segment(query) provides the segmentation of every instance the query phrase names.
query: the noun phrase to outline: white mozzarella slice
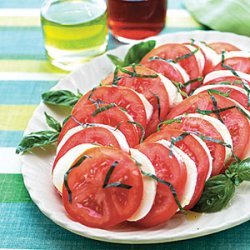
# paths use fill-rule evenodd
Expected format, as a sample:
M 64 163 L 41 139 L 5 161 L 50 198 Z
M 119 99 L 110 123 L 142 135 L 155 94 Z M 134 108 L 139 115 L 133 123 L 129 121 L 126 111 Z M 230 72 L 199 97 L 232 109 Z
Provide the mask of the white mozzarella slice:
M 235 58 L 241 57 L 246 58 L 250 58 L 250 52 L 244 51 L 232 51 L 224 53 L 224 57 L 225 61 L 226 59 Z M 222 57 L 220 56 L 216 62 L 216 65 L 220 63 L 221 63 Z
M 152 116 L 153 112 L 153 107 L 145 97 L 144 95 L 139 93 L 135 91 L 134 91 L 139 97 L 143 103 L 144 107 L 146 112 L 147 122 L 149 122 Z
M 194 55 L 198 64 L 200 71 L 201 72 L 203 72 L 205 65 L 205 59 L 200 49 L 195 53 L 194 54 Z M 191 52 L 195 50 L 196 48 L 195 46 L 189 45 L 185 45 L 185 47 L 187 47 Z
M 205 84 L 206 83 L 218 78 L 223 77 L 229 77 L 234 76 L 232 72 L 229 70 L 218 70 L 220 71 L 215 71 L 211 72 L 205 76 L 203 83 Z M 242 72 L 236 71 L 236 72 L 239 76 L 241 78 L 248 81 L 249 83 L 250 81 L 250 75 Z
M 230 89 L 233 89 L 242 93 L 246 95 L 247 95 L 247 91 L 242 88 L 238 87 L 239 86 L 229 85 L 225 85 L 215 84 L 213 85 L 205 85 L 198 88 L 194 91 L 193 95 L 195 95 L 202 92 L 210 89 L 214 89 L 219 87 L 223 87 L 224 86 Z
M 185 69 L 178 63 L 169 62 L 170 65 L 176 70 L 180 73 L 184 81 L 184 82 L 188 82 L 190 79 L 190 78 Z
M 167 78 L 161 74 L 158 74 L 168 94 L 169 99 L 170 107 L 174 107 L 175 106 L 181 102 L 183 101 L 183 99 L 181 95 L 178 91 L 174 84 Z
M 212 172 L 213 166 L 213 159 L 210 152 L 208 147 L 204 141 L 202 139 L 195 135 L 190 135 L 195 138 L 203 148 L 206 153 L 208 157 L 209 163 L 209 170 L 207 174 L 206 180 L 208 180 L 210 177 Z
M 225 163 L 230 159 L 232 155 L 233 145 L 231 136 L 226 126 L 216 118 L 210 116 L 199 114 L 188 114 L 183 117 L 190 117 L 203 119 L 209 122 L 220 134 L 223 140 L 226 144 L 231 145 L 231 149 L 227 147 L 225 147 L 225 151 L 226 155 L 225 159 Z M 179 117 L 181 117 L 180 115 Z
M 139 207 L 135 213 L 127 220 L 130 221 L 137 221 L 141 219 L 146 216 L 151 209 L 153 205 L 155 198 L 157 186 L 157 182 L 151 178 L 146 176 L 143 176 L 143 194 L 141 203 Z M 155 170 L 151 162 L 147 157 L 147 156 L 142 153 L 138 150 L 134 149 L 130 149 L 131 155 L 133 158 L 141 164 L 141 168 L 144 172 L 149 173 L 155 175 Z
M 182 207 L 184 207 L 189 204 L 193 196 L 195 189 L 197 181 L 197 178 L 198 174 L 196 165 L 194 161 L 185 153 L 182 150 L 175 146 L 170 150 L 172 150 L 175 157 L 179 160 L 183 161 L 185 164 L 187 172 L 187 178 L 186 183 L 184 189 L 184 194 L 181 201 L 180 200 Z M 169 149 L 171 144 L 169 141 L 165 140 L 160 140 L 156 142 L 158 143 Z
M 215 64 L 218 60 L 219 55 L 212 49 L 208 46 L 201 42 L 195 42 L 195 45 L 199 46 L 200 48 L 206 56 L 206 58 L 210 60 L 212 62 L 212 66 L 215 66 Z
M 86 150 L 99 146 L 87 143 L 85 144 L 81 144 L 76 146 L 72 148 L 59 159 L 53 171 L 52 176 L 52 180 L 54 185 L 61 194 L 64 180 L 64 175 L 70 168 L 76 160 L 77 159 L 82 155 L 83 155 Z
M 115 128 L 108 125 L 102 124 L 98 124 L 88 123 L 88 126 L 91 127 L 99 127 L 107 129 L 107 130 L 113 134 L 120 146 L 123 151 L 128 152 L 129 152 L 129 146 L 127 142 L 126 138 L 122 132 L 118 129 Z M 58 145 L 57 149 L 57 153 L 59 152 L 62 147 L 66 142 L 72 136 L 78 132 L 86 128 L 81 126 L 77 126 L 73 128 L 67 131 L 67 132 L 62 139 Z

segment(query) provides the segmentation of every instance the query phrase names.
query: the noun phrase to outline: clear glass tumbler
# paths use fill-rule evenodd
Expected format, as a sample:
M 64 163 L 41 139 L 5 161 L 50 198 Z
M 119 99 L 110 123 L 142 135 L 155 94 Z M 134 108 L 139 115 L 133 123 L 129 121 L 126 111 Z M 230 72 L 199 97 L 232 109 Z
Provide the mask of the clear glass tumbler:
M 107 8 L 105 0 L 46 0 L 41 9 L 41 21 L 44 37 L 46 51 L 49 59 L 53 65 L 65 70 L 72 70 L 78 67 L 82 63 L 93 57 L 101 54 L 106 51 L 108 39 L 107 22 Z
M 108 6 L 108 21 L 109 27 L 112 33 L 115 38 L 122 42 L 129 42 L 135 40 L 140 40 L 152 36 L 156 35 L 164 28 L 165 24 L 167 5 L 167 0 L 107 0 Z

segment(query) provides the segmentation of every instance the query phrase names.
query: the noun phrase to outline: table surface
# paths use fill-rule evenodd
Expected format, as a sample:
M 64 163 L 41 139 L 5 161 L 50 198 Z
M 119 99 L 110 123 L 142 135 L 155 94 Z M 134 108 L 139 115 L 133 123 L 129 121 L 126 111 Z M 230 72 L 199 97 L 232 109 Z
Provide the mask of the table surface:
M 66 73 L 51 66 L 47 61 L 44 49 L 39 17 L 39 10 L 42 0 L 0 0 L 0 105 L 0 160 L 1 164 L 0 171 L 0 248 L 23 249 L 69 249 L 73 248 L 88 249 L 149 249 L 153 248 L 159 249 L 250 249 L 250 222 L 222 232 L 207 236 L 179 242 L 151 245 L 123 245 L 100 242 L 75 235 L 58 226 L 42 214 L 30 198 L 24 186 L 22 176 L 20 172 L 20 163 L 15 153 L 15 148 L 22 137 L 23 132 L 34 110 L 39 103 L 41 94 L 54 86 Z M 162 33 L 203 29 L 188 13 L 180 0 L 171 0 L 169 5 L 167 25 Z M 110 37 L 109 44 L 109 49 L 119 46 L 121 44 Z

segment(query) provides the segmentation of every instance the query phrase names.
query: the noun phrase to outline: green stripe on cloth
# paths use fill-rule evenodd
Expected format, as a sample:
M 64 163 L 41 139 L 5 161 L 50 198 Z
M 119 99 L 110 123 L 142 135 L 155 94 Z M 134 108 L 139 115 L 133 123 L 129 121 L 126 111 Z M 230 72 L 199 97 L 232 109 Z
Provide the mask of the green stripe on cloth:
M 10 131 L 0 130 L 0 139 L 1 137 L 0 143 L 0 147 L 16 147 L 21 140 L 23 136 L 23 131 Z
M 34 104 L 38 104 L 41 100 L 41 94 L 46 91 L 47 91 L 57 83 L 57 81 L 0 81 L 0 104 L 8 105 L 11 104 L 19 105 L 24 104 L 29 105 Z
M 0 174 L 0 203 L 20 202 L 30 202 L 31 200 L 29 195 L 25 187 L 23 182 L 23 178 L 21 174 Z M 8 163 L 3 163 L 6 164 Z

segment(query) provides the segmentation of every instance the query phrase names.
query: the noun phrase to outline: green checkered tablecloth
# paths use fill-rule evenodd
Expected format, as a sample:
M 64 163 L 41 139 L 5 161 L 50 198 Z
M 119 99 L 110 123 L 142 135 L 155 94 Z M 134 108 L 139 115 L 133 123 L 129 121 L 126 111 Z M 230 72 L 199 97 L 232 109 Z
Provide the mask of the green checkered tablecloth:
M 41 5 L 41 0 L 0 0 L 0 105 L 0 207 L 0 248 L 23 249 L 95 249 L 212 249 L 250 249 L 250 221 L 237 227 L 215 234 L 195 239 L 171 243 L 153 245 L 122 245 L 99 242 L 75 235 L 58 226 L 42 214 L 30 198 L 24 186 L 22 176 L 20 172 L 20 163 L 15 153 L 15 148 L 20 140 L 27 123 L 40 100 L 40 94 L 54 86 L 66 73 L 51 66 L 47 61 L 44 49 L 39 17 L 39 9 Z M 170 0 L 169 5 L 167 25 L 162 33 L 203 29 L 190 15 L 182 5 L 182 1 Z M 110 38 L 109 48 L 118 47 L 119 43 Z

